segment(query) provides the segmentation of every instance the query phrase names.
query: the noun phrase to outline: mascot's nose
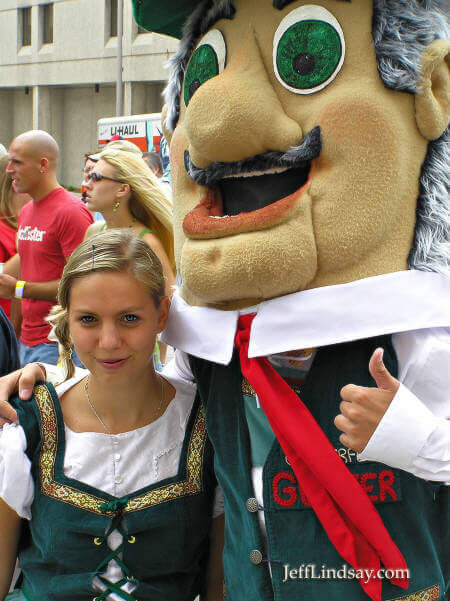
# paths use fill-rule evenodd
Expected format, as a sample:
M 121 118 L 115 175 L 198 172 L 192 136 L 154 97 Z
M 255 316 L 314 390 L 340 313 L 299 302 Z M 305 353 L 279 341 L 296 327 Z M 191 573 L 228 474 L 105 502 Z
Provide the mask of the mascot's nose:
M 239 48 L 232 55 L 229 63 L 221 74 L 205 82 L 194 94 L 186 111 L 184 120 L 191 158 L 196 166 L 205 167 L 212 161 L 234 162 L 269 150 L 284 151 L 293 146 L 298 145 L 302 138 L 302 130 L 297 122 L 286 115 L 268 77 L 253 31 L 251 28 Z

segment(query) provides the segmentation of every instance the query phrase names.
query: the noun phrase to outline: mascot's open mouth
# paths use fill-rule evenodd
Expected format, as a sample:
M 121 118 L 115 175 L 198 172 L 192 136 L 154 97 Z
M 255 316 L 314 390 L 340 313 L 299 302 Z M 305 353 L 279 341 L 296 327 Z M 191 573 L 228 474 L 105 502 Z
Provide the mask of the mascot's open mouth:
M 281 173 L 273 173 L 242 177 L 228 177 L 222 180 L 218 185 L 222 199 L 223 215 L 233 216 L 245 212 L 251 212 L 261 209 L 294 193 L 306 183 L 310 168 L 310 162 L 303 167 L 286 170 Z
M 300 198 L 308 182 L 312 160 L 320 155 L 321 146 L 320 135 L 320 127 L 315 127 L 304 139 L 299 147 L 293 148 L 284 153 L 270 152 L 236 163 L 215 163 L 204 169 L 197 168 L 192 162 L 186 150 L 185 157 L 186 170 L 195 182 L 209 188 L 199 204 L 185 216 L 183 223 L 183 231 L 189 238 L 196 239 L 216 238 L 270 228 L 288 219 Z
M 189 238 L 197 239 L 216 238 L 269 228 L 287 219 L 301 196 L 304 186 L 307 183 L 310 165 L 302 169 L 289 170 L 281 174 L 271 174 L 240 178 L 228 178 L 224 180 L 214 189 L 210 189 L 200 203 L 191 211 L 187 214 L 183 222 L 183 230 Z

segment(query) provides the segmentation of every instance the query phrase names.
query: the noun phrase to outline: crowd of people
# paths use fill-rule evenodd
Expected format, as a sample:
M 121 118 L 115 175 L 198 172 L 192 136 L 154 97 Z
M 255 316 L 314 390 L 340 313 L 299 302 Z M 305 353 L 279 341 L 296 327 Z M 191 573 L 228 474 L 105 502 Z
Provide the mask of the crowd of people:
M 144 159 L 143 154 L 133 143 L 123 140 L 113 140 L 100 152 L 87 154 L 83 172 L 82 195 L 81 200 L 59 184 L 56 177 L 59 151 L 56 141 L 46 132 L 36 130 L 19 135 L 10 146 L 9 153 L 0 159 L 0 265 L 0 302 L 19 339 L 19 350 L 22 365 L 36 360 L 56 365 L 59 358 L 58 344 L 51 334 L 51 327 L 46 318 L 56 301 L 57 287 L 66 261 L 82 240 L 109 228 L 128 228 L 147 243 L 156 253 L 163 266 L 167 294 L 175 283 L 171 204 L 158 180 L 158 176 Z M 74 354 L 76 365 L 81 365 Z M 147 159 L 152 153 L 146 153 Z

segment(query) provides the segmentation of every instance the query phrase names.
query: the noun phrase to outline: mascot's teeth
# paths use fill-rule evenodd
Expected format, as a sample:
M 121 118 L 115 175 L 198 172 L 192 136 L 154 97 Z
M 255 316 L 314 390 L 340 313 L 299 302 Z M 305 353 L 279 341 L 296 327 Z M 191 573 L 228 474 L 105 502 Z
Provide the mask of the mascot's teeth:
M 216 215 L 209 215 L 210 218 L 215 219 L 222 219 L 230 216 L 227 215 L 220 215 L 222 216 Z
M 224 176 L 223 179 L 236 179 L 241 178 L 256 177 L 271 174 L 277 174 L 282 173 L 290 169 L 287 167 L 274 167 L 265 170 L 246 172 L 242 172 L 237 174 L 229 175 Z

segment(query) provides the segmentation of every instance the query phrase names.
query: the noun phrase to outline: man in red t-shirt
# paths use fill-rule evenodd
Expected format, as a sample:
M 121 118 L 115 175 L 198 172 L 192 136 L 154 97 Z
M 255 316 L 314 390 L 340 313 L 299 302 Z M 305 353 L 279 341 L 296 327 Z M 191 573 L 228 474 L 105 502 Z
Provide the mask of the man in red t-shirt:
M 17 243 L 20 260 L 20 280 L 5 274 L 0 274 L 0 296 L 6 298 L 22 298 L 22 324 L 20 342 L 20 356 L 22 365 L 32 360 L 56 364 L 58 357 L 57 344 L 48 339 L 50 327 L 45 318 L 55 303 L 58 285 L 66 260 L 83 239 L 87 228 L 93 220 L 91 214 L 80 200 L 60 186 L 56 178 L 56 171 L 59 152 L 57 143 L 46 131 L 34 130 L 19 135 L 11 142 L 7 171 L 13 179 L 16 191 L 29 193 L 33 200 L 22 209 L 18 221 Z

